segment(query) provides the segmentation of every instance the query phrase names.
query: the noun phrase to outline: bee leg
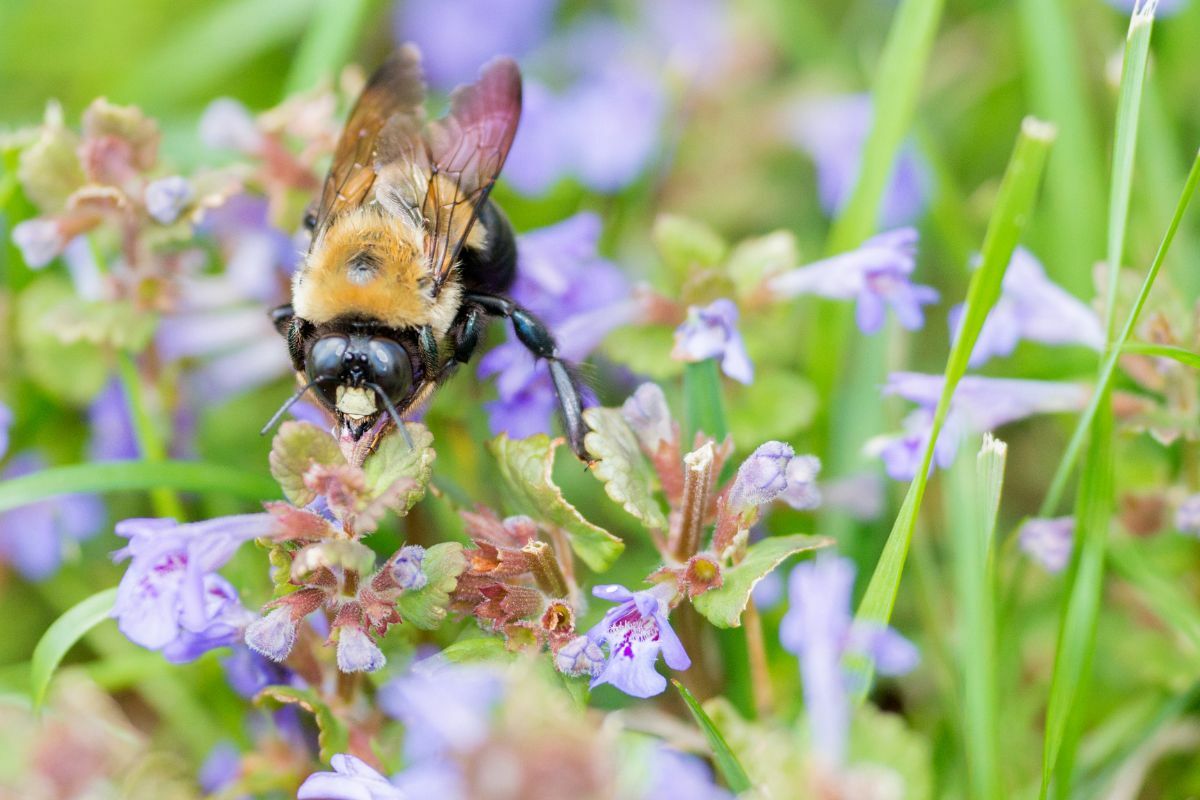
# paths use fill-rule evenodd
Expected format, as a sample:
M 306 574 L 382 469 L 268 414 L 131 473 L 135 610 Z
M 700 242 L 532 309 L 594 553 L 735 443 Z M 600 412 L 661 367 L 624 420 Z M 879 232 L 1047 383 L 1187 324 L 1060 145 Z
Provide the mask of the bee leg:
M 577 457 L 590 464 L 594 460 L 587 451 L 583 441 L 588 429 L 582 417 L 582 402 L 578 382 L 565 362 L 558 358 L 557 345 L 551 332 L 531 313 L 506 298 L 497 296 L 471 292 L 466 294 L 464 301 L 477 304 L 484 311 L 491 315 L 507 317 L 512 323 L 519 341 L 536 357 L 546 360 L 558 398 L 564 426 L 570 446 Z
M 420 356 L 424 370 L 425 376 L 436 376 L 440 371 L 440 359 L 438 343 L 430 325 L 424 325 L 419 328 L 417 338 Z
M 293 367 L 298 372 L 304 372 L 304 344 L 303 340 L 304 326 L 305 322 L 295 315 L 292 304 L 284 304 L 274 308 L 269 312 L 271 320 L 275 328 L 286 340 Z
M 454 356 L 454 362 L 466 364 L 470 360 L 478 346 L 482 332 L 487 322 L 487 314 L 481 307 L 472 304 L 464 305 L 451 329 L 451 338 Z
M 295 315 L 293 307 L 290 303 L 277 306 L 268 313 L 275 328 L 281 335 L 286 337 Z

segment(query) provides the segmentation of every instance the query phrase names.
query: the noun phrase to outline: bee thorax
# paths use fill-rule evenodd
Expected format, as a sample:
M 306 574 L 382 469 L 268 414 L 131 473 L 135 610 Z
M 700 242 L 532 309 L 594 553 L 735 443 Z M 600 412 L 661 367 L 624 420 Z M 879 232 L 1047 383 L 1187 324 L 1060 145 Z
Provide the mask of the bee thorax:
M 376 413 L 377 409 L 376 400 L 374 392 L 361 387 L 354 387 L 338 386 L 336 390 L 336 406 L 338 411 L 348 416 L 363 417 Z

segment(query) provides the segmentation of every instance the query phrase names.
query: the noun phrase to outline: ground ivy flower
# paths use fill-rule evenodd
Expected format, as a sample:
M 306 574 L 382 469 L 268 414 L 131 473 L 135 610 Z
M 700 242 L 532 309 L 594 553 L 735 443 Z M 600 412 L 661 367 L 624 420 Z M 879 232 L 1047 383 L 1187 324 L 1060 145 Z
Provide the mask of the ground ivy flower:
M 0 514 L 0 561 L 13 565 L 27 580 L 44 580 L 56 572 L 66 551 L 77 543 L 99 532 L 105 520 L 105 507 L 99 499 L 91 495 L 68 494 L 20 506 Z M 43 470 L 47 466 L 39 454 L 24 452 L 15 456 L 0 475 L 1 479 L 11 479 Z M 0 438 L 7 436 L 0 423 Z
M 654 383 L 647 382 L 639 385 L 632 395 L 624 401 L 621 407 L 622 416 L 634 432 L 641 446 L 649 453 L 656 453 L 662 444 L 670 444 L 678 438 L 678 428 L 671 414 L 661 387 Z
M 170 519 L 132 519 L 117 523 L 116 534 L 129 538 L 129 544 L 113 555 L 118 560 L 130 559 L 130 564 L 120 583 L 112 614 L 122 632 L 133 642 L 149 649 L 160 650 L 171 661 L 188 661 L 213 648 L 233 643 L 252 616 L 241 605 L 236 590 L 215 571 L 225 564 L 243 542 L 273 533 L 274 523 L 268 514 L 250 514 L 181 525 Z
M 241 773 L 241 754 L 233 742 L 223 741 L 213 747 L 200 768 L 197 778 L 198 785 L 207 794 L 211 795 L 233 785 Z
M 404 747 L 407 762 L 416 763 L 427 760 L 442 760 L 454 751 L 470 751 L 484 742 L 489 734 L 493 710 L 501 698 L 503 688 L 498 674 L 487 667 L 448 664 L 436 656 L 415 664 L 409 672 L 381 687 L 378 696 L 379 706 L 385 713 L 401 721 L 413 735 L 406 736 Z
M 666 679 L 654 669 L 660 651 L 668 667 L 677 670 L 686 670 L 692 663 L 668 620 L 668 603 L 675 590 L 667 584 L 658 584 L 651 590 L 634 592 L 618 585 L 595 586 L 593 593 L 596 597 L 620 604 L 607 612 L 601 621 L 588 632 L 587 637 L 592 641 L 607 646 L 607 660 L 592 680 L 592 687 L 607 683 L 634 697 L 645 698 L 659 694 L 666 689 Z
M 97 461 L 133 459 L 139 457 L 139 450 L 129 412 L 129 405 L 124 391 L 119 381 L 112 379 L 88 407 L 88 420 L 91 434 L 88 445 L 88 454 L 91 459 Z
M 1059 573 L 1069 564 L 1074 545 L 1075 520 L 1071 516 L 1048 519 L 1044 518 L 1033 518 L 1025 521 L 1020 530 L 1018 542 L 1021 550 L 1035 560 L 1049 573 Z
M 293 609 L 286 604 L 273 609 L 265 615 L 249 623 L 245 631 L 245 642 L 250 649 L 275 662 L 281 662 L 289 655 L 294 645 L 297 633 L 297 622 L 294 618 Z
M 360 759 L 348 754 L 336 754 L 331 759 L 332 772 L 318 772 L 309 776 L 299 788 L 296 800 L 406 800 L 407 795 L 378 772 Z
M 199 135 L 202 142 L 208 147 L 219 150 L 230 150 L 247 155 L 257 154 L 263 146 L 263 136 L 249 110 L 240 102 L 231 98 L 223 97 L 212 101 L 202 114 L 199 125 Z
M 386 664 L 386 657 L 367 633 L 360 628 L 351 626 L 344 626 L 339 629 L 337 649 L 337 662 L 339 670 L 344 673 L 365 672 L 376 672 Z
M 834 216 L 845 206 L 858 180 L 863 148 L 871 123 L 873 109 L 870 95 L 858 94 L 809 99 L 796 105 L 784 120 L 785 135 L 797 146 L 806 151 L 816 164 L 819 203 L 827 214 Z M 900 151 L 880 208 L 880 222 L 885 228 L 912 222 L 921 214 L 927 203 L 931 183 L 927 167 L 920 159 L 911 143 L 906 143 Z
M 855 624 L 851 609 L 855 567 L 848 558 L 823 556 L 800 564 L 792 571 L 789 581 L 790 607 L 781 624 L 779 637 L 784 648 L 799 656 L 806 712 L 812 746 L 819 755 L 835 766 L 844 763 L 850 722 L 850 694 L 855 676 L 846 666 L 847 655 L 869 659 L 880 674 L 897 675 L 910 671 L 918 663 L 919 655 L 914 645 L 887 626 Z
M 1200 494 L 1192 494 L 1182 501 L 1175 512 L 1175 527 L 1179 532 L 1195 536 L 1200 535 Z
M 743 514 L 773 501 L 784 493 L 789 485 L 787 477 L 790 465 L 794 458 L 794 450 L 790 445 L 776 440 L 762 444 L 740 465 L 726 500 L 727 505 L 734 513 Z
M 63 251 L 67 244 L 67 239 L 59 222 L 53 219 L 43 218 L 36 218 L 21 222 L 14 226 L 11 233 L 12 240 L 19 250 L 25 263 L 32 269 L 39 269 L 46 266 Z
M 664 745 L 658 745 L 651 760 L 649 788 L 644 796 L 645 800 L 732 800 L 733 794 L 715 784 L 712 771 L 704 761 L 695 756 L 684 753 Z
M 176 175 L 158 179 L 147 185 L 144 194 L 144 201 L 148 214 L 161 224 L 170 224 L 176 221 L 194 197 L 194 191 L 188 180 L 182 176 Z
M 901 228 L 877 235 L 855 250 L 777 275 L 768 281 L 769 291 L 781 297 L 793 297 L 808 294 L 835 299 L 856 300 L 856 322 L 864 333 L 874 333 L 881 330 L 889 305 L 902 326 L 909 330 L 919 329 L 924 323 L 923 306 L 936 302 L 940 295 L 933 288 L 912 283 L 910 279 L 915 267 L 918 232 L 912 228 Z
M 396 584 L 402 589 L 407 591 L 422 589 L 427 583 L 428 579 L 422 568 L 425 555 L 425 549 L 417 545 L 403 546 L 392 561 L 390 568 Z
M 736 326 L 739 314 L 737 307 L 730 299 L 721 298 L 702 308 L 693 306 L 688 309 L 688 318 L 675 330 L 675 342 L 671 358 L 687 362 L 697 362 L 712 358 L 719 359 L 722 370 L 727 376 L 745 384 L 753 382 L 753 367 Z
M 806 455 L 792 458 L 786 468 L 786 489 L 778 496 L 781 500 L 796 510 L 811 510 L 821 505 L 822 497 L 817 482 L 817 476 L 821 469 L 821 462 L 816 456 Z
M 579 636 L 564 644 L 555 654 L 554 662 L 557 670 L 565 674 L 575 676 L 586 674 L 594 678 L 604 666 L 605 656 L 599 644 L 586 636 Z
M 1028 250 L 1017 247 L 1003 279 L 1001 295 L 985 322 L 969 361 L 971 367 L 978 367 L 993 357 L 1011 355 L 1020 340 L 1024 339 L 1052 345 L 1077 344 L 1099 351 L 1104 346 L 1104 334 L 1098 317 L 1090 307 L 1048 279 L 1042 266 Z M 964 306 L 960 304 L 950 312 L 951 331 L 957 331 Z

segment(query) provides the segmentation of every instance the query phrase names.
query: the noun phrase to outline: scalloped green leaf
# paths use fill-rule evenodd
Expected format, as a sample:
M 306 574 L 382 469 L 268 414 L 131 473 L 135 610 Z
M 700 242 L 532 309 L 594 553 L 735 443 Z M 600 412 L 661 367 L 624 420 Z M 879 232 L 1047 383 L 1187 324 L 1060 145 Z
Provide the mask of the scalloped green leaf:
M 444 542 L 426 549 L 421 568 L 428 579 L 426 585 L 420 589 L 403 592 L 397 600 L 397 609 L 404 621 L 422 630 L 430 630 L 438 628 L 446 617 L 451 594 L 457 585 L 458 577 L 467 569 L 467 560 L 463 552 L 463 545 L 456 542 Z
M 301 689 L 289 686 L 273 685 L 263 688 L 254 698 L 254 704 L 259 705 L 270 703 L 285 705 L 295 705 L 313 715 L 318 728 L 318 742 L 321 760 L 327 764 L 334 755 L 347 752 L 349 745 L 349 734 L 345 725 L 320 698 L 313 689 Z
M 433 435 L 422 423 L 408 421 L 406 428 L 412 441 L 411 449 L 402 435 L 395 433 L 386 437 L 374 454 L 367 458 L 363 466 L 372 494 L 377 497 L 383 495 L 398 481 L 409 479 L 415 482 L 412 488 L 401 493 L 387 505 L 402 517 L 424 496 L 432 473 L 432 465 L 437 455 L 432 446 Z
M 345 463 L 345 459 L 335 438 L 328 432 L 311 423 L 295 421 L 284 422 L 274 438 L 269 458 L 271 474 L 279 484 L 286 498 L 296 506 L 303 506 L 313 501 L 317 495 L 304 484 L 304 476 L 313 464 L 337 465 Z
M 108 380 L 111 362 L 101 348 L 83 341 L 65 343 L 58 338 L 48 320 L 58 308 L 76 302 L 75 292 L 68 281 L 53 274 L 39 277 L 22 291 L 16 302 L 16 340 L 22 356 L 21 362 L 29 377 L 52 396 L 74 404 L 83 404 L 94 398 Z
M 77 297 L 57 306 L 46 314 L 43 323 L 62 344 L 71 345 L 80 342 L 99 347 L 111 347 L 133 353 L 139 352 L 147 346 L 157 326 L 157 315 L 137 309 L 132 302 L 124 301 L 88 302 Z
M 585 444 L 589 453 L 599 460 L 589 471 L 603 483 L 608 496 L 649 528 L 663 530 L 667 527 L 667 521 L 654 495 L 655 476 L 640 448 L 634 433 L 617 408 L 589 408 L 583 412 L 584 419 L 591 430 L 585 437 Z
M 360 542 L 347 539 L 339 539 L 325 541 L 308 545 L 299 550 L 291 561 L 289 573 L 293 582 L 303 584 L 306 578 L 318 569 L 323 567 L 353 571 L 363 575 L 373 571 L 375 563 L 375 552 Z
M 832 538 L 796 534 L 791 536 L 771 537 L 761 540 L 749 548 L 744 559 L 737 565 L 723 570 L 723 585 L 695 597 L 693 601 L 696 610 L 717 627 L 726 628 L 741 626 L 741 616 L 747 605 L 754 586 L 788 557 L 797 553 L 829 546 L 833 544 Z
M 716 267 L 723 261 L 728 251 L 728 245 L 713 229 L 698 221 L 682 216 L 663 214 L 658 217 L 653 226 L 652 237 L 661 258 L 673 280 L 681 284 L 692 277 L 699 268 Z
M 510 504 L 515 512 L 561 528 L 568 536 L 573 550 L 593 571 L 602 572 L 612 564 L 624 549 L 624 544 L 620 539 L 584 518 L 580 512 L 566 500 L 560 488 L 553 482 L 552 471 L 555 450 L 562 440 L 552 440 L 544 434 L 515 440 L 503 434 L 489 444 L 499 463 L 500 470 L 509 489 Z
M 764 279 L 773 274 L 795 268 L 800 263 L 799 248 L 795 236 L 791 231 L 780 230 L 762 236 L 743 240 L 735 246 L 727 262 L 726 269 L 735 286 L 739 296 L 743 297 L 751 295 L 760 288 Z
M 87 632 L 108 618 L 116 599 L 117 589 L 113 587 L 93 595 L 80 602 L 64 613 L 50 625 L 36 645 L 30 663 L 30 677 L 31 697 L 34 708 L 40 707 L 43 702 L 52 677 L 64 656 Z
M 443 649 L 439 655 L 445 660 L 451 663 L 510 662 L 516 658 L 516 654 L 506 648 L 503 639 L 491 636 L 474 636 L 453 643 Z

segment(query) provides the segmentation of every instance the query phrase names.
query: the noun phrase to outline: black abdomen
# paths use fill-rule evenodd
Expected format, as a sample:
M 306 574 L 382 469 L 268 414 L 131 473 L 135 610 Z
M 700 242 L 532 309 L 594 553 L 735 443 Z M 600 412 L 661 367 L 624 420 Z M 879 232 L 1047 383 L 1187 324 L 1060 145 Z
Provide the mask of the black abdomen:
M 486 232 L 487 246 L 483 249 L 463 248 L 461 259 L 461 276 L 465 289 L 493 293 L 502 293 L 508 290 L 516 277 L 517 251 L 514 232 L 510 223 L 502 211 L 489 199 L 481 206 L 476 224 L 482 226 Z

